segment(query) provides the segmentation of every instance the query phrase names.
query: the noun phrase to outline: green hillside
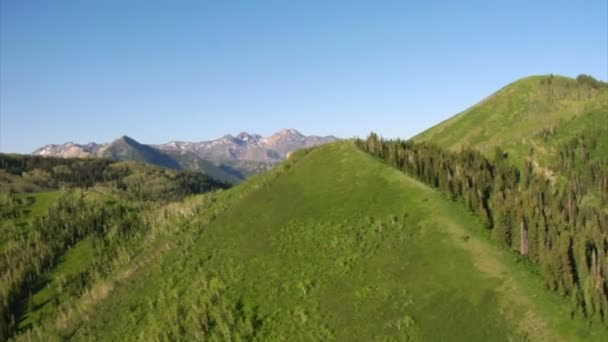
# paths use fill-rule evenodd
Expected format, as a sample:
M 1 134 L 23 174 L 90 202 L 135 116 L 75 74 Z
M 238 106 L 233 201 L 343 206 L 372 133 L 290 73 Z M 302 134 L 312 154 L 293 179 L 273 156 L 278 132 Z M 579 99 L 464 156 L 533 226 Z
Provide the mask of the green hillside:
M 414 142 L 428 141 L 445 148 L 458 149 L 463 146 L 477 149 L 487 154 L 491 153 L 496 145 L 504 150 L 510 152 L 515 160 L 520 162 L 531 153 L 537 154 L 535 159 L 543 159 L 553 157 L 556 146 L 595 124 L 608 125 L 608 84 L 597 81 L 588 76 L 581 75 L 576 79 L 559 76 L 545 75 L 524 78 L 508 85 L 469 109 L 427 130 L 414 138 Z M 549 145 L 545 139 L 553 135 L 557 136 Z
M 242 182 L 246 177 L 234 168 L 218 166 L 207 160 L 201 158 L 192 152 L 182 151 L 165 151 L 164 153 L 169 156 L 178 163 L 180 169 L 185 170 L 199 171 L 215 179 L 235 184 Z
M 230 190 L 194 198 L 165 207 L 161 216 L 172 221 L 157 221 L 153 230 L 138 239 L 139 252 L 117 264 L 111 273 L 92 282 L 83 294 L 65 299 L 55 314 L 39 320 L 32 330 L 24 330 L 18 339 L 47 340 L 57 338 L 80 340 L 317 340 L 538 341 L 607 340 L 606 332 L 571 317 L 564 301 L 545 290 L 541 280 L 515 259 L 513 254 L 490 243 L 480 223 L 455 202 L 359 150 L 350 143 L 342 142 L 296 153 L 289 161 Z

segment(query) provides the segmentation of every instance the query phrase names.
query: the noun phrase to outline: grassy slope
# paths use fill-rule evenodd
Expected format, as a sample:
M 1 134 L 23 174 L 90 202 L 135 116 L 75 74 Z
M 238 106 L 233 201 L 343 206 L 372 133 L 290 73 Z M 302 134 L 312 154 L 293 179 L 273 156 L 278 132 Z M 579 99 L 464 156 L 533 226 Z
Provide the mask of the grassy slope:
M 456 149 L 465 146 L 476 148 L 484 152 L 491 153 L 494 146 L 500 146 L 511 153 L 516 161 L 520 161 L 528 155 L 531 147 L 535 147 L 535 152 L 542 159 L 549 155 L 551 151 L 544 150 L 545 146 L 539 136 L 542 129 L 553 128 L 565 139 L 552 141 L 555 145 L 591 125 L 593 121 L 584 118 L 594 115 L 599 120 L 608 121 L 608 88 L 594 89 L 586 84 L 582 84 L 573 79 L 559 76 L 532 76 L 510 84 L 469 109 L 427 130 L 413 139 L 417 141 L 430 141 L 444 147 Z
M 16 226 L 24 235 L 29 228 L 29 224 L 36 218 L 45 214 L 49 208 L 61 195 L 61 191 L 50 191 L 46 192 L 39 192 L 26 194 L 22 195 L 26 198 L 25 215 L 15 219 Z M 73 265 L 82 262 L 87 262 L 87 258 L 82 258 L 76 247 L 73 250 L 64 257 L 57 268 L 57 270 L 52 272 L 56 276 L 65 274 L 65 270 L 73 269 Z M 50 288 L 46 287 L 41 287 L 34 297 L 34 303 L 38 306 L 40 311 L 45 311 L 45 307 L 48 302 Z M 36 321 L 37 314 L 29 314 L 23 311 L 23 319 L 19 324 L 20 327 L 28 327 L 31 323 Z M 5 247 L 4 243 L 8 242 L 0 237 L 0 247 Z M 43 284 L 47 283 L 50 279 L 44 279 L 39 283 Z M 2 232 L 2 235 L 6 236 L 7 232 Z M 7 241 L 12 244 L 14 241 Z
M 240 174 L 235 170 L 228 170 L 217 166 L 211 162 L 203 159 L 199 157 L 195 154 L 190 152 L 176 151 L 166 151 L 165 153 L 175 160 L 183 170 L 189 170 L 200 171 L 217 180 L 231 183 L 232 184 L 238 184 L 244 180 L 244 176 Z
M 26 197 L 26 202 L 24 215 L 15 219 L 14 220 L 15 225 L 19 232 L 19 234 L 24 234 L 28 229 L 30 222 L 36 218 L 46 213 L 51 204 L 60 197 L 61 193 L 60 191 L 49 191 L 45 192 L 30 193 L 22 196 Z M 5 227 L 0 224 L 0 248 L 6 243 L 11 243 L 10 239 L 6 240 L 6 236 L 10 236 L 8 232 L 4 231 Z
M 45 214 L 48 209 L 61 195 L 61 191 L 51 191 L 47 192 L 41 192 L 29 194 L 28 197 L 32 198 L 31 206 L 27 209 L 31 210 L 28 212 L 30 218 L 34 218 L 41 215 Z
M 93 260 L 91 240 L 85 239 L 78 243 L 64 254 L 59 260 L 56 267 L 51 271 L 49 275 L 39 280 L 38 285 L 32 296 L 32 302 L 28 303 L 24 302 L 20 321 L 17 323 L 20 329 L 27 328 L 38 321 L 43 315 L 47 315 L 52 311 L 50 302 L 54 289 L 61 278 L 65 278 L 76 274 L 87 266 Z M 27 194 L 28 202 L 26 209 L 27 216 L 19 219 L 17 224 L 25 230 L 30 221 L 47 213 L 52 204 L 62 195 L 62 191 L 50 191 Z M 28 308 L 27 305 L 32 305 L 32 308 Z
M 52 301 L 57 296 L 57 302 L 64 300 L 67 296 L 56 295 L 56 289 L 61 287 L 62 280 L 76 275 L 81 271 L 87 268 L 94 258 L 93 251 L 93 247 L 90 239 L 84 239 L 68 250 L 65 254 L 61 256 L 55 268 L 46 276 L 40 279 L 35 291 L 32 295 L 31 302 L 23 304 L 24 306 L 20 321 L 18 323 L 19 329 L 26 329 L 37 323 L 45 316 L 54 314 L 54 309 Z
M 123 271 L 120 281 L 99 296 L 89 320 L 77 325 L 74 339 L 95 338 L 122 340 L 149 339 L 157 334 L 171 332 L 175 325 L 191 322 L 194 308 L 210 311 L 213 317 L 233 316 L 226 307 L 248 312 L 257 307 L 257 317 L 250 328 L 262 340 L 312 339 L 367 340 L 394 337 L 398 339 L 484 341 L 526 336 L 533 340 L 605 340 L 606 336 L 590 330 L 581 322 L 569 319 L 563 303 L 545 292 L 533 276 L 514 262 L 511 255 L 492 246 L 480 234 L 480 224 L 465 214 L 458 204 L 448 201 L 436 192 L 357 150 L 348 143 L 336 143 L 302 153 L 271 172 L 258 176 L 238 187 L 214 196 L 215 206 L 228 206 L 225 210 L 210 210 L 215 219 L 209 224 L 194 221 L 177 229 L 181 232 L 163 254 L 157 247 L 143 260 L 155 260 L 143 269 Z M 224 339 L 237 329 L 224 329 Z M 201 297 L 213 299 L 202 302 Z

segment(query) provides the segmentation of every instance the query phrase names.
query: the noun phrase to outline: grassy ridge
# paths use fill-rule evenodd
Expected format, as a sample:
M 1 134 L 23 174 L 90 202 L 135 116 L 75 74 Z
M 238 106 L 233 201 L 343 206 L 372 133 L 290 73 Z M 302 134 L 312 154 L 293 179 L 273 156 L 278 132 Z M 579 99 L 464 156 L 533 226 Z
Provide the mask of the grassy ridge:
M 256 177 L 240 186 L 212 196 L 205 196 L 197 217 L 176 224 L 174 234 L 164 237 L 160 248 L 153 248 L 139 259 L 142 267 L 125 272 L 111 290 L 97 297 L 93 315 L 58 332 L 80 339 L 128 340 L 161 338 L 222 340 L 248 338 L 264 340 L 309 339 L 366 340 L 445 340 L 480 341 L 517 339 L 544 340 L 603 340 L 606 336 L 567 316 L 561 302 L 547 294 L 526 270 L 516 265 L 510 255 L 489 244 L 480 234 L 481 226 L 455 203 L 397 171 L 359 151 L 348 143 L 336 143 L 306 152 L 302 152 L 273 171 Z
M 521 161 L 529 154 L 532 147 L 537 155 L 549 155 L 550 151 L 545 150 L 542 141 L 544 135 L 559 132 L 558 136 L 572 136 L 594 123 L 586 118 L 591 114 L 600 120 L 608 121 L 608 87 L 600 82 L 593 83 L 583 76 L 575 79 L 558 76 L 530 76 L 510 84 L 469 109 L 427 130 L 414 138 L 415 141 L 428 141 L 443 147 L 455 149 L 465 146 L 478 149 L 486 153 L 492 153 L 493 147 L 498 146 L 511 153 L 516 160 Z

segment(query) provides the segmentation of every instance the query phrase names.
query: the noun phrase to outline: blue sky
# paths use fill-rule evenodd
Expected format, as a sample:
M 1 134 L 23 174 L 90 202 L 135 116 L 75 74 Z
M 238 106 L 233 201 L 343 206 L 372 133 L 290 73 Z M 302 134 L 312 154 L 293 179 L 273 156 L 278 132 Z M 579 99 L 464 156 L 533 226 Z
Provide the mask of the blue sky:
M 304 1 L 288 0 L 266 1 L 119 1 L 115 0 L 59 1 L 0 0 L 0 151 L 29 152 L 46 143 L 108 141 L 125 134 L 145 143 L 160 143 L 172 140 L 205 140 L 245 131 L 267 135 L 283 128 L 295 128 L 307 134 L 334 134 L 342 137 L 365 136 L 371 129 L 385 136 L 407 138 L 472 105 L 509 82 L 528 75 L 552 73 L 573 76 L 584 73 L 606 81 L 608 74 L 608 10 L 606 1 L 355 1 Z

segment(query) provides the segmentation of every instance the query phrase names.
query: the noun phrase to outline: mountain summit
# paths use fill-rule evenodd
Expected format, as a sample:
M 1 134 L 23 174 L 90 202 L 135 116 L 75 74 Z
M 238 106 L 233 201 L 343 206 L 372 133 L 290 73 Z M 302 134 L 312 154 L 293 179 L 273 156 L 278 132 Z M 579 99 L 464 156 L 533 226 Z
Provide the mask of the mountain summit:
M 474 148 L 487 153 L 497 146 L 521 156 L 527 154 L 530 148 L 534 147 L 533 140 L 540 139 L 537 143 L 543 145 L 545 138 L 557 131 L 567 129 L 569 136 L 596 122 L 606 122 L 606 112 L 608 101 L 608 84 L 594 79 L 586 75 L 580 75 L 576 79 L 555 75 L 540 75 L 527 77 L 516 81 L 502 88 L 470 108 L 432 127 L 418 135 L 413 140 L 430 142 L 441 147 L 457 150 L 464 146 Z M 568 125 L 580 121 L 588 121 L 588 123 Z M 595 120 L 588 120 L 591 116 Z

